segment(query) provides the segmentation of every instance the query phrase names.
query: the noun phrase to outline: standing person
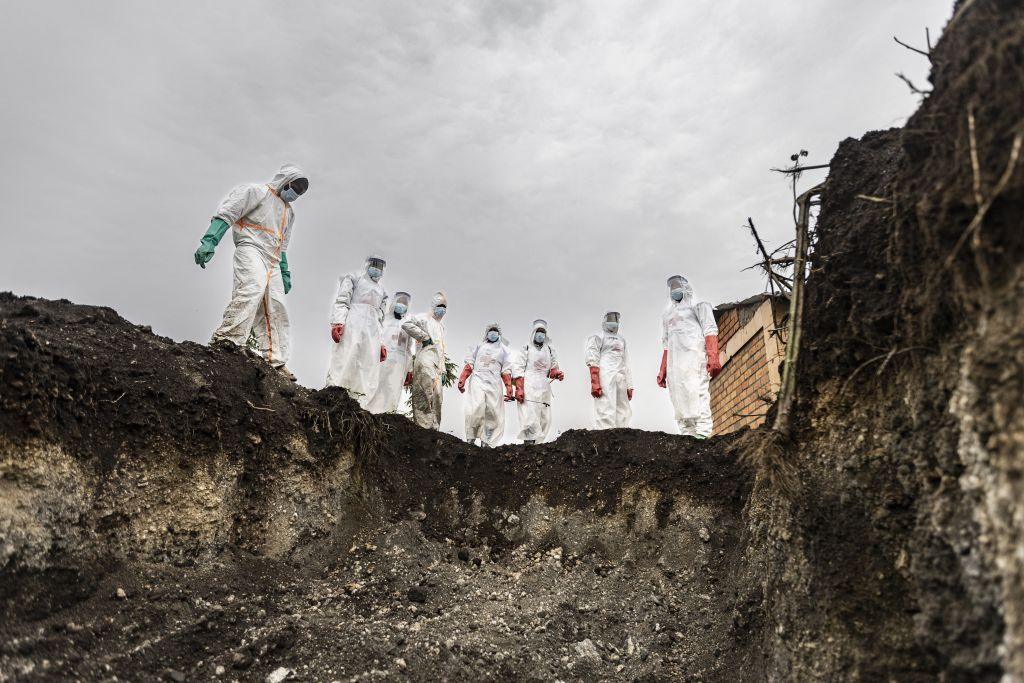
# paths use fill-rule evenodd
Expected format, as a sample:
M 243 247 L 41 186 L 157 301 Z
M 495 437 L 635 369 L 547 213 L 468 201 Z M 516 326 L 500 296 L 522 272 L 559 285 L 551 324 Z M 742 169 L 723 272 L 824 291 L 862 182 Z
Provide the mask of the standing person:
M 377 387 L 381 363 L 387 358 L 387 351 L 381 342 L 382 326 L 387 297 L 380 283 L 385 267 L 384 259 L 377 256 L 368 256 L 361 270 L 340 277 L 331 318 L 331 336 L 335 344 L 331 349 L 326 385 L 344 387 L 365 408 Z
M 602 333 L 593 335 L 588 339 L 585 349 L 585 361 L 589 369 L 591 380 L 591 394 L 594 398 L 596 429 L 620 427 L 628 427 L 632 414 L 630 402 L 633 396 L 633 382 L 625 339 L 619 334 L 620 314 L 616 312 L 607 312 L 604 317 Z
M 402 323 L 402 329 L 418 343 L 417 350 L 413 364 L 413 374 L 411 388 L 413 419 L 419 426 L 431 429 L 439 429 L 441 418 L 442 396 L 442 384 L 445 371 L 445 330 L 442 320 L 447 311 L 447 301 L 444 292 L 438 291 L 432 298 L 430 311 L 413 316 Z
M 500 441 L 504 433 L 505 413 L 504 402 L 514 400 L 510 367 L 511 353 L 506 341 L 502 339 L 500 324 L 492 323 L 486 327 L 483 342 L 471 348 L 458 383 L 459 392 L 465 393 L 467 381 L 469 388 L 465 409 L 466 440 L 472 442 L 479 439 L 481 446 L 493 447 Z
M 658 386 L 668 388 L 680 434 L 704 439 L 711 435 L 713 429 L 709 385 L 710 379 L 721 371 L 718 346 L 718 330 L 711 305 L 706 302 L 693 302 L 693 289 L 682 275 L 674 275 L 668 279 L 669 302 L 663 314 L 663 332 L 662 336 L 663 354 L 657 381 Z
M 305 173 L 295 164 L 284 164 L 269 183 L 253 183 L 236 186 L 220 204 L 193 258 L 202 269 L 212 259 L 216 246 L 231 227 L 234 246 L 232 294 L 221 324 L 213 333 L 211 343 L 223 341 L 244 348 L 251 332 L 255 332 L 262 358 L 294 381 L 294 376 L 285 368 L 290 356 L 290 326 L 283 296 L 291 290 L 291 278 L 286 254 L 291 237 L 294 214 L 291 204 L 308 189 L 309 183 Z
M 545 440 L 550 429 L 551 421 L 551 406 L 553 395 L 549 383 L 554 380 L 564 381 L 564 375 L 559 368 L 555 351 L 547 334 L 548 324 L 542 318 L 533 322 L 530 340 L 517 354 L 511 367 L 520 426 L 519 438 L 526 444 L 534 444 Z
M 396 292 L 392 304 L 383 324 L 382 342 L 386 350 L 386 359 L 380 369 L 380 374 L 376 389 L 372 395 L 365 409 L 372 413 L 393 413 L 397 411 L 406 379 L 412 368 L 412 352 L 413 340 L 402 328 L 402 322 L 407 315 L 411 296 L 405 292 Z

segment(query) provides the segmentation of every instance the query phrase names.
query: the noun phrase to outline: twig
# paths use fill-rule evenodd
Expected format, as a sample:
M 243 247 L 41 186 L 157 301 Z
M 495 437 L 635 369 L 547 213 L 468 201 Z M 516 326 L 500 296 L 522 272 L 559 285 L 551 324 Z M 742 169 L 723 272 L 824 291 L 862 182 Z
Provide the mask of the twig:
M 970 159 L 972 168 L 973 184 L 972 184 L 976 207 L 980 207 L 984 202 L 981 190 L 981 178 L 979 158 L 977 148 L 976 129 L 973 105 L 968 107 L 968 122 L 970 153 Z
M 796 166 L 787 169 L 773 168 L 769 170 L 785 174 L 797 174 L 809 170 L 830 168 L 830 164 L 820 164 L 818 165 L 800 166 Z
M 900 45 L 912 51 L 923 55 L 930 60 L 931 56 L 929 52 L 924 51 L 907 44 L 901 41 L 895 36 L 893 36 L 894 41 Z
M 245 401 L 251 409 L 269 412 L 275 412 L 275 410 L 271 408 L 267 407 L 263 407 L 254 405 L 251 401 L 247 400 Z
M 955 244 L 944 265 L 947 269 L 951 267 L 957 254 L 969 237 L 974 237 L 972 244 L 976 247 L 980 246 L 980 228 L 986 215 L 995 200 L 1002 192 L 1012 177 L 1019 159 L 1022 143 L 1024 143 L 1024 133 L 1018 132 L 1014 137 L 1008 161 L 1002 175 L 990 194 L 978 207 L 976 214 Z
M 929 90 L 923 90 L 917 87 L 911 80 L 901 72 L 897 72 L 895 75 L 903 81 L 913 93 L 925 97 L 932 92 Z
M 884 359 L 883 363 L 875 375 L 880 375 L 889 361 L 894 356 L 914 350 L 919 349 L 927 349 L 927 347 L 919 346 L 912 346 L 899 350 L 895 347 L 891 349 L 886 353 L 880 354 L 869 359 L 856 368 L 847 378 L 839 392 L 839 396 L 843 395 L 851 382 L 861 371 L 873 363 Z
M 894 203 L 893 200 L 880 197 L 873 196 L 861 194 L 857 194 L 856 198 L 868 201 L 879 203 Z
M 928 49 L 929 57 L 933 47 L 930 38 L 930 32 L 928 27 L 925 27 L 926 39 L 926 44 Z
M 127 391 L 124 391 L 118 398 L 113 400 L 105 399 L 108 402 L 115 404 L 118 402 L 126 395 Z

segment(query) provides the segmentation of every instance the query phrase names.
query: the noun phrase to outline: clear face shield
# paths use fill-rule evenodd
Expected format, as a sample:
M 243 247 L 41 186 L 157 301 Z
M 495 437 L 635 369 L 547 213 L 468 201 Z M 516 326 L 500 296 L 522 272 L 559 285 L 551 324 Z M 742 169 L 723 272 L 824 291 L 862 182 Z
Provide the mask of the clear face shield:
M 618 332 L 620 320 L 620 314 L 617 312 L 609 312 L 604 315 L 603 328 L 605 331 L 613 334 Z
M 379 281 L 383 274 L 385 266 L 385 261 L 383 258 L 375 256 L 368 256 L 366 262 L 366 270 L 369 277 L 375 282 Z
M 685 277 L 679 275 L 675 275 L 668 278 L 667 283 L 672 301 L 679 302 L 692 297 L 692 289 Z
M 402 318 L 407 314 L 411 300 L 411 294 L 404 292 L 396 292 L 394 297 L 393 312 L 397 318 Z
M 533 324 L 533 338 L 532 340 L 535 344 L 540 345 L 544 343 L 547 339 L 547 327 L 548 325 L 546 321 L 542 319 L 536 319 Z

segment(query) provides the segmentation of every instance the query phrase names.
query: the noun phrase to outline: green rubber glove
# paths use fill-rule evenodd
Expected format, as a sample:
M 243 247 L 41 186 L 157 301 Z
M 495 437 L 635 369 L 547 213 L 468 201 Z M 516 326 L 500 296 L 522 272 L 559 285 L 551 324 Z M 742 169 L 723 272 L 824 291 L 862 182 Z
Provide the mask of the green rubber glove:
M 285 294 L 289 293 L 292 287 L 291 280 L 291 274 L 288 265 L 287 257 L 285 252 L 281 252 L 280 267 Z
M 220 218 L 214 218 L 211 222 L 210 226 L 207 231 L 201 239 L 201 244 L 195 253 L 194 257 L 196 263 L 205 269 L 205 264 L 211 260 L 214 254 L 215 249 L 229 228 L 228 224 Z

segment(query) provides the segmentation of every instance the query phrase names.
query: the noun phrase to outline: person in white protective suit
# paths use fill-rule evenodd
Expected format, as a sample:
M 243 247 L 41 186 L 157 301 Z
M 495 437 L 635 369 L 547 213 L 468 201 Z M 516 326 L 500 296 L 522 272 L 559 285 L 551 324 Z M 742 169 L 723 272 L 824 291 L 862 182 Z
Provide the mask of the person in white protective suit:
M 619 312 L 607 312 L 604 318 L 601 333 L 590 336 L 587 341 L 584 354 L 591 378 L 591 394 L 594 398 L 595 420 L 597 429 L 628 427 L 632 412 L 630 403 L 632 399 L 634 387 L 625 338 L 619 332 L 620 316 Z
M 546 321 L 539 319 L 534 321 L 529 342 L 516 353 L 511 367 L 520 428 L 519 438 L 526 444 L 542 442 L 546 439 L 551 425 L 551 407 L 553 396 L 550 383 L 555 380 L 564 381 L 564 374 L 559 368 L 556 354 L 548 334 L 548 325 Z
M 413 340 L 402 328 L 403 321 L 407 315 L 411 296 L 405 292 L 396 292 L 392 303 L 383 323 L 382 342 L 386 350 L 386 359 L 381 366 L 377 387 L 366 406 L 367 411 L 377 414 L 397 412 L 404 385 L 411 383 Z
M 458 385 L 459 392 L 465 393 L 468 387 L 465 408 L 465 420 L 466 440 L 472 442 L 479 440 L 481 446 L 492 447 L 498 444 L 504 434 L 505 414 L 505 401 L 514 401 L 510 366 L 512 354 L 506 340 L 502 339 L 500 324 L 492 323 L 487 326 L 482 343 L 470 348 Z
M 704 438 L 710 437 L 713 428 L 709 387 L 710 379 L 721 371 L 718 344 L 718 330 L 711 305 L 705 302 L 693 302 L 693 289 L 684 277 L 677 275 L 668 278 L 669 302 L 663 313 L 663 332 L 662 336 L 663 354 L 657 381 L 659 387 L 668 388 L 680 434 Z
M 335 343 L 331 348 L 327 385 L 343 387 L 365 408 L 377 387 L 382 362 L 386 360 L 387 351 L 382 342 L 382 328 L 387 297 L 380 283 L 385 265 L 384 259 L 377 256 L 369 256 L 361 270 L 340 277 L 331 317 L 331 337 Z
M 442 395 L 442 384 L 445 371 L 445 328 L 442 320 L 447 311 L 447 300 L 445 294 L 439 290 L 432 298 L 431 309 L 427 312 L 413 316 L 403 322 L 402 329 L 417 342 L 417 349 L 413 364 L 413 376 L 411 384 L 411 394 L 413 419 L 421 427 L 439 430 L 441 419 Z
M 251 332 L 255 333 L 260 355 L 272 365 L 294 380 L 285 367 L 290 357 L 290 327 L 284 297 L 291 289 L 291 278 L 286 255 L 291 238 L 294 215 L 292 203 L 308 189 L 309 183 L 305 173 L 295 164 L 284 164 L 269 183 L 242 184 L 231 190 L 218 207 L 195 255 L 195 262 L 203 268 L 212 258 L 216 247 L 229 228 L 232 233 L 234 247 L 232 295 L 220 325 L 213 333 L 210 343 L 227 342 L 245 348 Z

